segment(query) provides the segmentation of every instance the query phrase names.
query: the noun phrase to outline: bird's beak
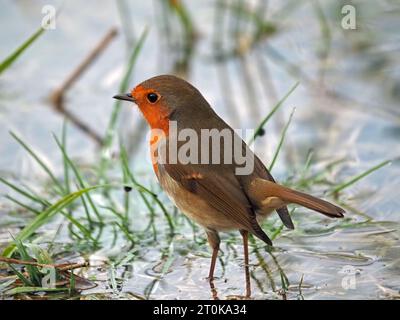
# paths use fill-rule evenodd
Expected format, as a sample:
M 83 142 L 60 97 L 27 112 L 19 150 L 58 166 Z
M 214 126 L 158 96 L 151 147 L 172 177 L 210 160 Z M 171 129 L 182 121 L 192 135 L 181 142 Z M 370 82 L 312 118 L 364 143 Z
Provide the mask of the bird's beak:
M 135 102 L 133 103 L 137 102 L 135 100 L 130 93 L 126 93 L 128 94 L 121 94 L 113 96 L 114 99 L 130 101 L 131 102 Z

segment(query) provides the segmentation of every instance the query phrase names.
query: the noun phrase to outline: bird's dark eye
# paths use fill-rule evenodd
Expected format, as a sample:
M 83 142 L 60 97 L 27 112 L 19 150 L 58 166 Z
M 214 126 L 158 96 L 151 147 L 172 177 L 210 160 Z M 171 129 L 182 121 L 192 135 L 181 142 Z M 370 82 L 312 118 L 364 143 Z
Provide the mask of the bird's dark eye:
M 151 103 L 155 103 L 158 99 L 158 95 L 155 93 L 151 93 L 147 94 L 147 100 Z

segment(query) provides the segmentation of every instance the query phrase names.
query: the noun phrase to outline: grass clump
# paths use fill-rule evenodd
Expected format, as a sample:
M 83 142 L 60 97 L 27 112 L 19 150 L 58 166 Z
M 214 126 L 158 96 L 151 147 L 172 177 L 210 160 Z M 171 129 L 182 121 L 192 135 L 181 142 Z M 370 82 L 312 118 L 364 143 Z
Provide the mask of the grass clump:
M 0 263 L 6 263 L 15 275 L 0 278 L 0 296 L 20 296 L 28 294 L 46 293 L 63 294 L 60 297 L 68 298 L 85 289 L 93 288 L 95 284 L 81 277 L 74 274 L 74 270 L 87 267 L 87 263 L 67 263 L 55 264 L 53 261 L 49 252 L 38 245 L 24 243 L 18 239 L 14 239 L 15 247 L 15 258 L 0 257 Z

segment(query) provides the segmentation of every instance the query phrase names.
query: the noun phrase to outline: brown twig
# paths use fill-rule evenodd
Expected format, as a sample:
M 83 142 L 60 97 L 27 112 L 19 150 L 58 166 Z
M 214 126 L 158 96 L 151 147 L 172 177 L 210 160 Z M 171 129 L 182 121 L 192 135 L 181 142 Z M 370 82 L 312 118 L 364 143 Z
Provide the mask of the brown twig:
M 87 290 L 95 287 L 98 285 L 88 280 L 73 273 L 73 270 L 89 266 L 89 263 L 86 262 L 82 263 L 72 263 L 50 264 L 44 264 L 33 261 L 21 260 L 10 258 L 0 257 L 0 262 L 11 264 L 24 265 L 29 265 L 39 267 L 56 269 L 61 278 L 62 279 L 55 283 L 55 287 L 61 287 L 70 284 L 71 278 L 73 276 L 75 280 L 76 285 L 75 290 Z M 14 279 L 18 281 L 16 278 L 18 276 L 14 275 L 13 276 L 1 277 L 0 276 L 0 280 L 4 281 L 10 279 Z M 29 277 L 29 272 L 21 272 L 25 277 Z M 79 283 L 79 288 L 77 287 Z
M 0 262 L 3 262 L 11 264 L 26 265 L 30 265 L 39 267 L 50 268 L 55 268 L 61 271 L 71 270 L 79 268 L 86 267 L 89 265 L 87 262 L 81 263 L 72 263 L 52 264 L 44 264 L 33 261 L 20 260 L 11 258 L 1 257 L 0 258 Z
M 61 113 L 67 118 L 75 125 L 81 130 L 94 140 L 101 146 L 103 142 L 103 138 L 85 123 L 83 122 L 76 116 L 65 108 L 64 101 L 65 94 L 87 69 L 96 59 L 104 50 L 109 44 L 113 38 L 117 35 L 117 29 L 113 26 L 106 34 L 96 46 L 85 58 L 73 71 L 61 85 L 59 88 L 55 89 L 50 98 L 52 103 L 57 111 Z
M 63 271 L 72 270 L 84 267 L 88 267 L 89 265 L 89 263 L 85 262 L 84 263 L 66 264 L 63 265 L 65 266 L 59 265 L 58 265 L 54 268 L 56 268 L 60 271 Z

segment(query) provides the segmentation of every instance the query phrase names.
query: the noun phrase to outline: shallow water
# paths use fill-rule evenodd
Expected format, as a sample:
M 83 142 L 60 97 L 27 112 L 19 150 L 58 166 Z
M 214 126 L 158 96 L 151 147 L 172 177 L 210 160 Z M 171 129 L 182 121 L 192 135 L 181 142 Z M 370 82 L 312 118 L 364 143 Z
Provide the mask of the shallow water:
M 393 159 L 392 163 L 346 189 L 340 199 L 346 206 L 348 220 L 336 222 L 299 208 L 294 215 L 296 231 L 284 231 L 274 242 L 274 249 L 270 254 L 259 241 L 252 247 L 251 262 L 253 293 L 255 299 L 282 299 L 282 271 L 291 283 L 286 294 L 288 299 L 358 299 L 399 298 L 400 282 L 399 228 L 400 218 L 399 114 L 400 90 L 399 63 L 400 37 L 397 31 L 400 27 L 399 5 L 392 1 L 357 1 L 358 30 L 343 30 L 340 26 L 340 11 L 336 1 L 325 1 L 320 4 L 328 24 L 328 38 L 324 37 L 317 15 L 318 9 L 308 2 L 270 1 L 263 16 L 276 22 L 278 31 L 241 58 L 232 58 L 218 64 L 212 59 L 214 35 L 214 2 L 187 2 L 199 36 L 187 77 L 205 96 L 218 113 L 236 128 L 254 128 L 276 102 L 299 80 L 300 85 L 266 127 L 266 134 L 258 139 L 255 150 L 267 164 L 272 157 L 283 127 L 294 106 L 296 110 L 274 173 L 278 181 L 286 181 L 299 174 L 310 149 L 315 150 L 311 173 L 321 170 L 334 160 L 344 159 L 343 163 L 329 171 L 325 178 L 334 183 L 340 183 L 387 159 Z M 121 24 L 117 8 L 112 2 L 103 1 L 96 11 L 88 2 L 68 1 L 59 16 L 56 30 L 48 31 L 0 78 L 0 171 L 2 176 L 15 178 L 39 191 L 46 176 L 7 133 L 12 129 L 38 151 L 58 176 L 63 174 L 60 154 L 52 138 L 51 132 L 60 133 L 64 118 L 51 109 L 48 97 L 110 27 Z M 114 233 L 107 229 L 102 236 L 103 248 L 83 255 L 92 265 L 81 274 L 94 280 L 99 286 L 81 293 L 87 298 L 145 298 L 160 299 L 211 298 L 207 282 L 210 254 L 201 229 L 196 230 L 197 243 L 193 241 L 193 231 L 184 220 L 172 241 L 165 234 L 168 225 L 158 212 L 157 226 L 160 237 L 156 242 L 149 238 L 130 249 L 121 237 L 112 245 Z M 128 52 L 122 31 L 91 68 L 67 94 L 67 107 L 100 134 L 105 132 L 113 102 L 111 98 L 117 91 Z M 172 72 L 176 53 L 165 48 L 166 41 L 160 28 L 160 5 L 155 13 L 152 1 L 130 4 L 135 36 L 139 36 L 145 25 L 152 27 L 131 79 L 131 86 L 153 75 Z M 1 60 L 34 31 L 41 22 L 41 5 L 59 2 L 46 1 L 4 2 L 0 15 L 4 29 L 0 34 Z M 221 258 L 217 266 L 215 285 L 221 298 L 230 298 L 244 293 L 242 245 L 237 234 L 224 235 Z M 132 147 L 131 167 L 145 185 L 157 185 L 148 162 L 144 130 L 132 131 L 140 126 L 140 114 L 127 104 L 119 121 L 119 132 Z M 68 151 L 82 166 L 90 166 L 99 158 L 95 143 L 71 124 L 68 134 Z M 14 205 L 4 198 L 0 202 L 0 247 L 4 246 L 28 219 L 23 212 L 13 212 Z M 55 243 L 59 258 L 69 260 L 83 259 L 65 229 L 58 234 Z M 147 213 L 143 205 L 135 202 L 131 220 L 134 231 L 146 225 Z M 232 14 L 225 16 L 220 32 L 225 35 L 223 46 L 228 49 L 234 41 L 231 36 L 235 19 Z M 57 219 L 42 230 L 42 237 L 35 241 L 46 243 L 63 220 Z M 240 20 L 246 32 L 239 38 L 245 45 L 251 23 Z M 326 184 L 312 188 L 314 194 L 322 196 L 327 189 Z M 115 272 L 118 288 L 110 285 L 110 272 Z M 292 4 L 292 12 L 283 10 L 284 4 Z M 1 193 L 10 192 L 6 186 L 0 185 Z M 140 141 L 128 137 L 139 132 Z M 125 260 L 113 269 L 109 264 Z M 260 2 L 248 1 L 256 7 Z

